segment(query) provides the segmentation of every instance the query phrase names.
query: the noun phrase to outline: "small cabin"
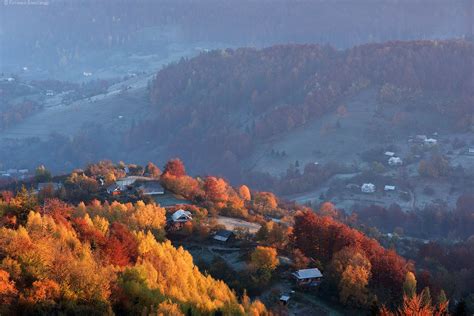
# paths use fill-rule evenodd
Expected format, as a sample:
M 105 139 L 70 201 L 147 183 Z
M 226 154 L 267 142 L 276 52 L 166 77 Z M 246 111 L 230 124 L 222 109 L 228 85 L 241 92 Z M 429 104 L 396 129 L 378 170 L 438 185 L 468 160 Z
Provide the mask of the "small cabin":
M 321 283 L 323 276 L 319 269 L 315 268 L 311 268 L 309 269 L 302 269 L 297 271 L 292 274 L 296 281 L 298 286 L 317 286 Z
M 403 164 L 403 162 L 401 158 L 397 157 L 390 157 L 388 161 L 388 164 L 391 166 L 399 166 Z
M 396 187 L 392 185 L 385 185 L 384 190 L 385 191 L 395 191 L 396 189 Z
M 213 239 L 221 242 L 225 242 L 229 241 L 232 237 L 233 236 L 233 232 L 228 230 L 219 230 L 213 237 Z
M 279 300 L 281 304 L 285 306 L 288 305 L 290 298 L 290 297 L 291 296 L 284 294 L 280 296 Z

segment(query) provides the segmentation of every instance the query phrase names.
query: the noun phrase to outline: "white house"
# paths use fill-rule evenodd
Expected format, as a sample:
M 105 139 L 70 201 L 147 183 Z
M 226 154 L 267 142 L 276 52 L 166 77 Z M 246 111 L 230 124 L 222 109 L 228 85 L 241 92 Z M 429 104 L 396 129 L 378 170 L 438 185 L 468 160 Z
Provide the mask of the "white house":
M 361 187 L 361 191 L 364 193 L 374 193 L 376 188 L 374 184 L 370 183 L 364 183 Z
M 391 166 L 399 166 L 403 164 L 403 162 L 401 158 L 397 157 L 390 157 L 388 161 L 388 164 Z
M 396 154 L 395 153 L 390 151 L 388 151 L 384 153 L 386 155 L 384 156 L 392 157 Z
M 183 210 L 184 209 L 180 209 L 178 210 L 172 214 L 172 221 L 175 223 L 182 223 L 187 222 L 192 220 L 191 212 Z
M 396 187 L 392 185 L 385 185 L 384 187 L 384 191 L 395 191 L 396 189 Z
M 431 147 L 437 145 L 437 141 L 438 142 L 436 139 L 432 138 L 428 138 L 424 140 L 424 144 L 427 146 Z
M 474 148 L 469 148 L 468 151 L 469 156 L 470 155 L 474 155 Z
M 323 276 L 319 269 L 315 268 L 310 268 L 312 269 L 302 269 L 297 271 L 292 274 L 295 279 L 300 286 L 315 286 L 319 285 L 321 281 Z

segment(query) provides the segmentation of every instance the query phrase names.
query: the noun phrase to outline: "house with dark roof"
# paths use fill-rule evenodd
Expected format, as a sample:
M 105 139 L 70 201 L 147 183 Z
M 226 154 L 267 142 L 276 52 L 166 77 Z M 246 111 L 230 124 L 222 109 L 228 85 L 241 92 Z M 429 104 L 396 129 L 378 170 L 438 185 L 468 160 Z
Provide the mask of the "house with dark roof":
M 233 232 L 228 230 L 221 230 L 217 232 L 216 233 L 213 237 L 213 239 L 221 242 L 225 242 L 229 241 L 232 237 L 233 236 Z
M 138 188 L 140 192 L 144 195 L 163 195 L 165 192 L 165 190 L 161 184 L 157 181 L 149 181 L 145 182 Z

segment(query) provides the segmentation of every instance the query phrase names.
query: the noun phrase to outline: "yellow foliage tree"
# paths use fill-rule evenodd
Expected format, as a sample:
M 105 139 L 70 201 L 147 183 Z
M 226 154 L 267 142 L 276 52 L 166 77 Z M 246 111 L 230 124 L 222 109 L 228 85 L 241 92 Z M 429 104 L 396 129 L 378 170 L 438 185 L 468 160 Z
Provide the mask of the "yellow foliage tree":
M 156 314 L 158 316 L 184 316 L 184 313 L 182 312 L 177 304 L 170 301 L 167 301 L 160 303 L 157 309 Z
M 251 266 L 257 270 L 260 269 L 266 269 L 272 271 L 278 266 L 279 262 L 277 256 L 277 252 L 275 248 L 269 247 L 258 246 L 251 254 Z
M 239 193 L 240 197 L 246 201 L 250 201 L 251 199 L 251 194 L 249 188 L 245 185 L 241 185 L 239 188 Z
M 139 232 L 137 235 L 139 242 L 139 256 L 136 267 L 145 273 L 148 286 L 152 289 L 157 289 L 167 297 L 173 301 L 182 302 L 195 306 L 200 311 L 204 313 L 209 313 L 218 309 L 223 310 L 243 310 L 235 295 L 224 282 L 215 280 L 212 277 L 201 274 L 193 262 L 192 256 L 182 248 L 174 248 L 169 241 L 158 243 L 150 233 Z
M 369 260 L 361 253 L 355 249 L 347 246 L 335 254 L 331 262 L 330 270 L 334 278 L 339 281 L 338 287 L 339 289 L 339 298 L 342 304 L 352 304 L 358 306 L 365 306 L 368 302 L 368 293 L 367 286 L 371 276 L 371 265 Z

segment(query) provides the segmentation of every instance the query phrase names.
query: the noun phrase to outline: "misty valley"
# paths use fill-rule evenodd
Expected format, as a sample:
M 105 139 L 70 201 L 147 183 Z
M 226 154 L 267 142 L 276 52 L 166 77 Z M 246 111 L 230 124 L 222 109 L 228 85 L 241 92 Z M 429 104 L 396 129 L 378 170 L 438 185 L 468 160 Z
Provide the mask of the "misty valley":
M 7 1 L 0 8 L 0 315 L 430 315 L 473 315 L 474 303 L 474 1 L 362 1 L 148 1 L 94 2 L 85 0 Z

